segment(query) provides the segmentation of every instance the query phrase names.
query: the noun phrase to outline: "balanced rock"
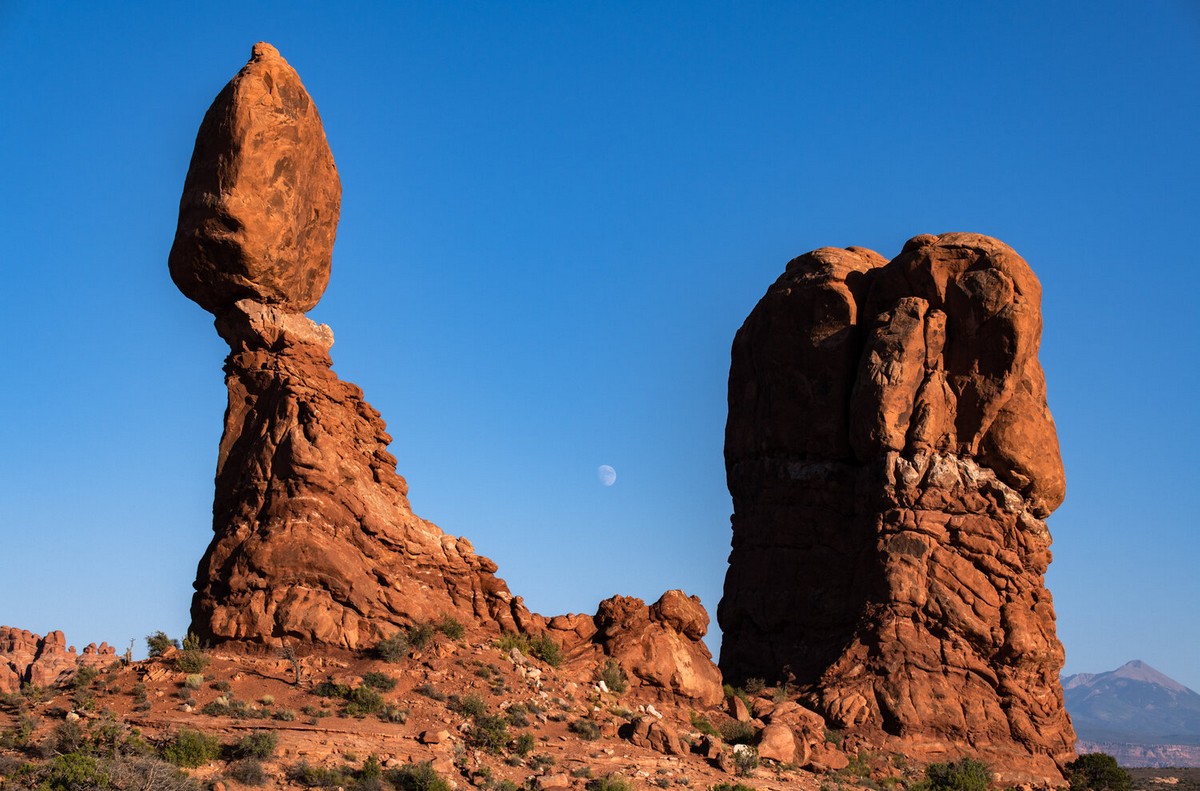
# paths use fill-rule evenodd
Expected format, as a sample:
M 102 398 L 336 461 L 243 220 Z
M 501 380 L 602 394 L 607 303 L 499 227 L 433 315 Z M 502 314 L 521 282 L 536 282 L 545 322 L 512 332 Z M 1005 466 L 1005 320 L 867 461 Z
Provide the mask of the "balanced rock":
M 190 630 L 206 641 L 238 640 L 264 643 L 290 640 L 351 648 L 370 646 L 417 622 L 451 616 L 498 631 L 530 616 L 495 574 L 496 564 L 476 554 L 468 540 L 449 536 L 411 511 L 383 421 L 356 386 L 340 380 L 331 369 L 332 330 L 302 315 L 318 301 L 328 280 L 341 189 L 316 108 L 294 72 L 271 45 L 255 44 L 251 61 L 218 96 L 200 128 L 181 203 L 180 222 L 170 260 L 172 276 L 183 292 L 215 315 L 218 332 L 231 348 L 224 367 L 229 398 L 217 464 L 213 517 L 214 537 L 198 568 Z
M 727 678 L 791 681 L 830 724 L 916 758 L 943 759 L 949 753 L 981 756 L 1011 782 L 1059 781 L 1062 763 L 1073 758 L 1074 734 L 1065 711 L 1059 679 L 1063 654 L 1044 577 L 1052 553 L 1045 519 L 1064 499 L 1065 479 L 1038 354 L 1041 330 L 1041 286 L 1026 262 L 1006 245 L 986 236 L 959 233 L 915 237 L 891 263 L 870 250 L 823 248 L 794 259 L 747 319 L 733 342 L 725 449 L 728 481 L 734 504 L 732 552 L 718 617 L 724 631 L 720 665 Z
M 178 228 L 169 259 L 170 274 L 181 291 L 209 311 L 218 314 L 240 299 L 253 299 L 303 313 L 315 306 L 328 284 L 342 188 L 318 112 L 295 71 L 271 44 L 254 44 L 250 61 L 220 92 L 202 121 L 181 198 Z

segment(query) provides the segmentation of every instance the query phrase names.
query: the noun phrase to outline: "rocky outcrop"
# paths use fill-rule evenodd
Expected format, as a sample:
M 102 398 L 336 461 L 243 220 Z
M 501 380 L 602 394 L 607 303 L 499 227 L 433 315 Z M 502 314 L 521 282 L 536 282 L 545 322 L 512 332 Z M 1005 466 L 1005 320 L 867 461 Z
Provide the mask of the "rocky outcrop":
M 231 348 L 225 366 L 229 400 L 217 463 L 213 540 L 200 564 L 192 607 L 192 630 L 204 641 L 238 640 L 276 644 L 285 639 L 350 648 L 370 646 L 407 625 L 449 614 L 495 630 L 513 628 L 526 610 L 467 540 L 449 536 L 411 511 L 382 420 L 356 386 L 339 380 L 331 368 L 332 331 L 302 315 L 318 301 L 327 283 L 340 199 L 340 185 L 315 106 L 296 73 L 271 45 L 259 43 L 247 65 L 218 96 L 201 126 L 181 201 L 179 227 L 169 261 L 172 277 L 184 293 L 216 316 L 216 329 Z
M 279 645 L 281 640 L 348 648 L 366 648 L 415 623 L 453 615 L 473 629 L 546 634 L 583 662 L 614 658 L 638 684 L 695 701 L 719 701 L 722 678 L 702 640 L 710 620 L 698 600 L 672 590 L 648 608 L 641 600 L 618 597 L 602 603 L 597 615 L 547 618 L 530 613 L 466 539 L 449 536 L 412 512 L 383 421 L 356 386 L 339 380 L 331 368 L 332 331 L 302 315 L 318 301 L 327 283 L 341 188 L 317 112 L 296 74 L 273 47 L 259 43 L 249 63 L 219 95 L 202 123 L 181 201 L 179 227 L 170 259 L 171 275 L 183 293 L 214 314 L 217 331 L 231 348 L 224 366 L 229 398 L 217 464 L 213 517 L 214 537 L 198 569 L 190 629 L 207 643 L 232 640 Z
M 1040 284 L 1026 263 L 1002 242 L 973 233 L 915 237 L 891 263 L 865 248 L 822 248 L 791 261 L 737 333 L 732 352 L 726 449 L 728 483 L 734 502 L 732 555 L 718 616 L 724 632 L 720 666 L 730 679 L 790 680 L 831 725 L 913 756 L 936 759 L 971 753 L 991 762 L 1007 781 L 1059 780 L 1059 765 L 1072 758 L 1074 738 L 1057 677 L 1064 659 L 1043 577 L 1051 557 L 1045 518 L 1062 502 L 1065 486 L 1055 429 L 1046 404 L 1044 376 L 1037 357 L 1041 331 Z
M 24 685 L 46 687 L 70 677 L 82 666 L 103 668 L 117 661 L 114 649 L 106 643 L 87 645 L 81 655 L 77 653 L 75 646 L 68 646 L 63 631 L 52 631 L 44 637 L 26 630 L 0 625 L 0 694 L 16 692 Z

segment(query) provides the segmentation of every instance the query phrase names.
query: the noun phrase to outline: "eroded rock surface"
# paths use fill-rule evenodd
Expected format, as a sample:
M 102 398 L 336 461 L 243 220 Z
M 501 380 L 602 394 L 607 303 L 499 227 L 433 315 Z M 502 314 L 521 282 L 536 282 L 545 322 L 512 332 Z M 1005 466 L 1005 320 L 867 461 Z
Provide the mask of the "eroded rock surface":
M 82 666 L 103 668 L 116 661 L 115 650 L 106 643 L 90 644 L 79 655 L 74 646 L 68 646 L 63 631 L 51 631 L 43 637 L 30 631 L 0 625 L 0 694 L 16 692 L 25 684 L 41 687 L 47 687 L 72 675 Z
M 791 261 L 739 330 L 733 345 L 726 444 L 728 484 L 734 501 L 733 546 L 719 617 L 724 633 L 720 666 L 729 678 L 792 679 L 831 725 L 931 761 L 971 752 L 989 761 L 1011 781 L 1057 780 L 1061 763 L 1072 758 L 1074 739 L 1058 679 L 1064 659 L 1043 577 L 1051 557 L 1045 519 L 1063 500 L 1065 484 L 1054 424 L 1046 404 L 1044 376 L 1037 357 L 1041 331 L 1040 284 L 1024 260 L 1001 242 L 975 233 L 916 236 L 891 263 L 869 250 L 822 248 Z
M 231 349 L 224 365 L 229 398 L 218 458 L 213 515 L 214 538 L 199 566 L 192 607 L 192 629 L 204 642 L 242 641 L 275 645 L 285 641 L 350 648 L 370 647 L 404 627 L 452 615 L 473 630 L 550 635 L 579 665 L 580 678 L 591 679 L 597 662 L 615 659 L 636 684 L 696 702 L 719 701 L 722 678 L 702 640 L 710 619 L 698 600 L 672 590 L 652 605 L 620 596 L 603 603 L 595 616 L 543 617 L 530 612 L 495 574 L 496 564 L 476 553 L 468 540 L 451 536 L 412 513 L 384 422 L 355 385 L 341 381 L 331 369 L 332 330 L 302 315 L 318 301 L 328 279 L 340 188 L 316 110 L 295 73 L 271 46 L 259 43 L 249 63 L 219 95 L 201 127 L 185 188 L 170 272 L 184 293 L 216 316 L 215 328 Z

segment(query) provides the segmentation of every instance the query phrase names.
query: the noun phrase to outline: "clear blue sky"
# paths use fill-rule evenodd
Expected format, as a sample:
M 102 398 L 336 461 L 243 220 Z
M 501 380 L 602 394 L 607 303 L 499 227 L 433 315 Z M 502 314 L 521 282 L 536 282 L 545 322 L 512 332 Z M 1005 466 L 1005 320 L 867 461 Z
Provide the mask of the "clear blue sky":
M 1068 471 L 1068 501 L 1050 520 L 1057 555 L 1049 576 L 1070 672 L 1107 670 L 1135 657 L 1200 690 L 1196 293 L 1200 293 L 1200 6 L 1195 1 L 911 3 L 345 3 L 113 3 L 0 0 L 0 215 L 7 338 L 0 429 L 0 623 L 122 645 L 155 629 L 184 630 L 196 564 L 210 538 L 212 479 L 225 399 L 222 344 L 206 314 L 174 289 L 165 264 L 195 132 L 207 106 L 260 39 L 272 41 L 299 71 L 322 114 L 343 181 L 344 201 L 331 285 L 312 317 L 335 329 L 334 367 L 384 413 L 415 509 L 497 561 L 510 586 L 540 612 L 594 611 L 598 600 L 618 592 L 652 599 L 673 586 L 698 594 L 715 614 L 730 541 L 722 452 L 729 345 L 738 326 L 791 257 L 818 246 L 863 244 L 891 257 L 912 234 L 970 230 L 1000 237 L 1028 259 L 1045 284 L 1043 362 Z M 598 464 L 618 470 L 614 487 L 599 485 Z

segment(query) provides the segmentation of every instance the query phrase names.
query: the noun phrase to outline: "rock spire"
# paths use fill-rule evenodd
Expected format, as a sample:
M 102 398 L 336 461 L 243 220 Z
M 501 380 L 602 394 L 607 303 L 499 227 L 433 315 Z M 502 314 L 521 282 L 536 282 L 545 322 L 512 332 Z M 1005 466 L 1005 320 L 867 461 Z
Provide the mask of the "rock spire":
M 1064 500 L 1064 476 L 1039 358 L 1041 285 L 1025 261 L 1006 245 L 983 235 L 955 233 L 914 237 L 892 262 L 865 248 L 821 248 L 793 260 L 749 316 L 733 342 L 725 452 L 728 482 L 734 503 L 732 552 L 718 617 L 725 634 L 719 666 L 731 680 L 790 678 L 832 726 L 917 758 L 933 760 L 975 753 L 1015 782 L 1060 778 L 1058 767 L 1072 756 L 1075 737 L 1065 710 L 1058 676 L 1064 661 L 1050 596 L 1043 583 L 1052 543 L 1044 519 Z

